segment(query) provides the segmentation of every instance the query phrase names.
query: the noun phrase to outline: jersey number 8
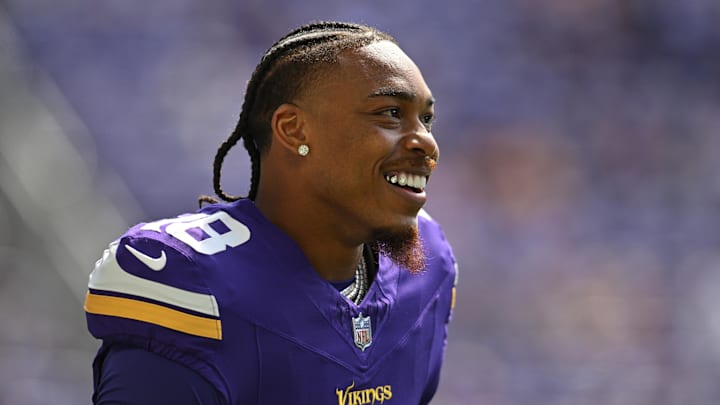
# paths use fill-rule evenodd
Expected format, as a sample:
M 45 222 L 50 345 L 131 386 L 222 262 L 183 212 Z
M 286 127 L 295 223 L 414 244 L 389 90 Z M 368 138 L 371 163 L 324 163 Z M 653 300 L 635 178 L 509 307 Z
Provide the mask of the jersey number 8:
M 223 211 L 219 211 L 212 214 L 196 214 L 161 220 L 145 224 L 140 229 L 158 232 L 163 232 L 162 227 L 166 225 L 164 232 L 183 242 L 197 252 L 206 255 L 212 255 L 223 251 L 230 247 L 236 247 L 250 240 L 250 231 L 248 227 Z

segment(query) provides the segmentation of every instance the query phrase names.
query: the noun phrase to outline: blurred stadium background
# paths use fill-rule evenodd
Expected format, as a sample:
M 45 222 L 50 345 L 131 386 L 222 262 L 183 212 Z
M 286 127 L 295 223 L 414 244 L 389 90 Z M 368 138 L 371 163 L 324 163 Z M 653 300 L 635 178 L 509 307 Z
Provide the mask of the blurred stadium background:
M 289 29 L 314 19 L 339 19 L 365 22 L 391 32 L 420 67 L 439 101 L 436 134 L 443 150 L 440 166 L 429 187 L 429 212 L 443 223 L 461 264 L 461 284 L 437 404 L 675 405 L 720 403 L 720 10 L 716 0 L 548 0 L 415 1 L 409 2 L 320 0 L 176 1 L 2 0 L 0 8 L 0 404 L 88 404 L 91 387 L 90 365 L 97 343 L 86 334 L 81 304 L 89 271 L 106 245 L 133 223 L 193 210 L 199 193 L 210 193 L 211 163 L 215 149 L 234 127 L 247 79 L 265 48 Z M 240 147 L 231 156 L 223 183 L 229 191 L 240 195 L 248 189 L 249 165 Z

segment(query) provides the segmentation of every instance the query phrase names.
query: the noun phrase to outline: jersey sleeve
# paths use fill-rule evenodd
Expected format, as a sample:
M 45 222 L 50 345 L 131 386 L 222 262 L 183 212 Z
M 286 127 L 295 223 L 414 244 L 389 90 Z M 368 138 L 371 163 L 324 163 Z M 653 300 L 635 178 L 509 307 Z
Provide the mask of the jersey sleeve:
M 220 404 L 224 402 L 216 389 L 205 379 L 187 367 L 146 350 L 126 345 L 116 344 L 103 347 L 94 364 L 95 384 L 93 398 L 94 404 L 164 404 Z
M 216 298 L 205 282 L 203 269 L 194 262 L 190 253 L 166 234 L 136 227 L 121 238 L 111 243 L 97 262 L 90 276 L 84 307 L 89 331 L 95 337 L 103 340 L 104 344 L 120 344 L 138 347 L 179 363 L 193 370 L 215 385 L 223 393 L 224 384 L 222 374 L 216 367 L 217 348 L 223 339 L 221 315 Z
M 204 284 L 198 268 L 186 257 L 176 250 L 156 240 L 127 236 L 110 244 L 90 275 L 85 304 L 90 332 L 96 337 L 102 338 L 118 333 L 150 337 L 165 340 L 166 336 L 185 335 L 221 340 L 222 334 L 220 315 L 216 299 Z

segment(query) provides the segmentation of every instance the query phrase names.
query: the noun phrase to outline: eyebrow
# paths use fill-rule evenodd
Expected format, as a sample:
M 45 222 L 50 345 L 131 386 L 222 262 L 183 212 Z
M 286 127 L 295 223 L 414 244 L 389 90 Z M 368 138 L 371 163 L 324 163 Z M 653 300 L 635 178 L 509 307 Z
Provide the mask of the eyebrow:
M 416 93 L 407 91 L 401 89 L 389 87 L 383 87 L 371 93 L 367 98 L 386 97 L 391 97 L 398 98 L 405 101 L 415 101 L 418 97 Z M 429 97 L 426 102 L 427 107 L 434 105 L 435 101 L 434 97 Z

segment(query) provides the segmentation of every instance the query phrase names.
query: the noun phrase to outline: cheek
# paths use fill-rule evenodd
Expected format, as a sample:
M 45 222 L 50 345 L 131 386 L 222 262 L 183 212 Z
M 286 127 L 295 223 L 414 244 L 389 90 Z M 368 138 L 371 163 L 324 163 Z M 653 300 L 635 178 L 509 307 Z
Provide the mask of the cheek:
M 379 128 L 366 120 L 358 119 L 346 120 L 336 119 L 324 122 L 321 132 L 317 132 L 313 140 L 316 143 L 319 169 L 325 171 L 323 177 L 331 179 L 341 177 L 343 181 L 358 184 L 358 181 L 370 181 L 376 176 L 379 165 L 392 154 L 397 143 L 397 131 Z
M 390 142 L 384 135 L 375 131 L 357 125 L 355 126 L 340 126 L 336 127 L 321 141 L 322 153 L 327 160 L 333 162 L 338 167 L 345 167 L 355 165 L 366 165 L 370 162 L 381 159 L 389 148 Z

